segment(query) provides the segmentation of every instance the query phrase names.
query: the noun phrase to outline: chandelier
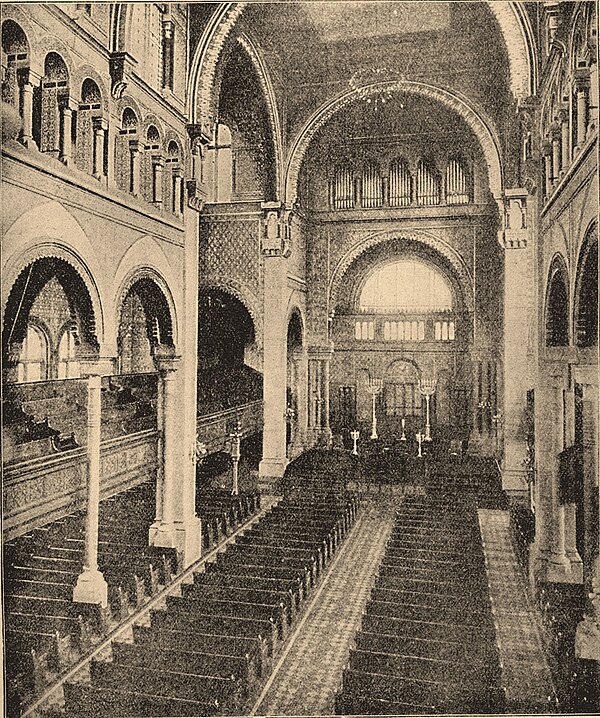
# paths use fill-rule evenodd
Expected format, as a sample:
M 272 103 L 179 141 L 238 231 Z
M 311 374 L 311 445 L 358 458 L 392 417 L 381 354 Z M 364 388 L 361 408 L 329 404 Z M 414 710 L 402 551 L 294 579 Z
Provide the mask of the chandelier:
M 393 84 L 405 79 L 405 76 L 397 70 L 386 67 L 373 67 L 360 69 L 355 72 L 350 79 L 349 83 L 351 90 L 357 94 L 360 99 L 377 111 L 392 99 L 393 95 Z M 404 108 L 404 104 L 401 100 L 399 108 Z

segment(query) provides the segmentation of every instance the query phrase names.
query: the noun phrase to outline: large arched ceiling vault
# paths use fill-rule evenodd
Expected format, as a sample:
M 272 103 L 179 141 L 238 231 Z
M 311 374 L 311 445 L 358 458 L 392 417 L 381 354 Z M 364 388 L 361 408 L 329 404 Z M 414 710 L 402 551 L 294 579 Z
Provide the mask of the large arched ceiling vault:
M 392 76 L 385 79 L 396 88 L 417 93 L 427 93 L 463 117 L 480 140 L 487 161 L 492 194 L 499 198 L 503 186 L 501 148 L 496 138 L 504 136 L 508 117 L 514 118 L 514 105 L 531 95 L 536 82 L 535 47 L 524 3 L 503 1 L 455 3 L 434 3 L 412 0 L 405 2 L 369 2 L 344 4 L 344 14 L 340 14 L 338 3 L 221 3 L 211 16 L 196 19 L 193 57 L 189 77 L 190 116 L 209 136 L 218 113 L 219 62 L 224 48 L 234 39 L 241 42 L 249 53 L 263 88 L 272 123 L 278 161 L 279 197 L 289 203 L 294 199 L 298 169 L 316 127 L 355 99 L 348 83 L 354 73 L 376 66 L 392 68 Z

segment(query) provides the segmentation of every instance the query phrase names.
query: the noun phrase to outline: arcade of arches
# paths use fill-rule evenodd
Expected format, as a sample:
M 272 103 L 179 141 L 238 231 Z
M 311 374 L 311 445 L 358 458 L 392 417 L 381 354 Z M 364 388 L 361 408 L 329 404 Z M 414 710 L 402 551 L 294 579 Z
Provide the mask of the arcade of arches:
M 596 2 L 394 2 L 382 3 L 2 3 L 2 301 L 4 620 L 12 666 L 5 681 L 11 715 L 46 715 L 48 687 L 56 686 L 63 715 L 155 715 L 387 713 L 587 712 L 600 710 L 600 550 L 598 405 L 598 59 Z M 161 620 L 144 621 L 158 596 L 171 590 Z M 83 683 L 63 678 L 78 661 L 91 667 Z M 225 554 L 200 576 L 203 558 L 227 543 Z M 112 640 L 112 660 L 92 661 L 94 649 Z M 106 638 L 135 624 L 131 646 Z M 455 609 L 470 604 L 482 638 Z M 303 657 L 335 649 L 330 668 Z M 473 544 L 466 569 L 452 550 Z M 195 584 L 171 589 L 192 566 Z M 289 661 L 272 673 L 286 639 Z M 290 692 L 285 671 L 309 691 Z M 299 633 L 293 631 L 305 601 L 308 607 Z M 434 675 L 428 659 L 447 663 Z

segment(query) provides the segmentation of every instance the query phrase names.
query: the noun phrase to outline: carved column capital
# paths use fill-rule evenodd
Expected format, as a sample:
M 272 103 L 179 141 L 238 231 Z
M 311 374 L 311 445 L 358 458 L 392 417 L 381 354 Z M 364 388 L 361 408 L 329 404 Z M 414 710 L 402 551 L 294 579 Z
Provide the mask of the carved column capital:
M 527 200 L 529 196 L 527 189 L 523 188 L 513 188 L 505 190 L 504 196 L 499 202 L 499 206 L 502 218 L 502 228 L 498 234 L 498 238 L 501 245 L 504 249 L 525 248 L 528 243 L 530 231 L 528 226 L 527 213 Z
M 260 204 L 263 212 L 263 228 L 261 240 L 261 247 L 263 255 L 268 256 L 277 256 L 286 258 L 290 256 L 291 252 L 291 221 L 293 214 L 292 209 L 278 202 L 264 202 Z

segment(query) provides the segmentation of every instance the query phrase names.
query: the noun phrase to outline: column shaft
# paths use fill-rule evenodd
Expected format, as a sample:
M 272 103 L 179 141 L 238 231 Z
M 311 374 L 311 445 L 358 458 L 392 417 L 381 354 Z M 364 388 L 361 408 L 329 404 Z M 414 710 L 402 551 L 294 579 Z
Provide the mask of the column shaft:
M 33 138 L 33 93 L 34 89 L 31 82 L 25 82 L 21 87 L 21 91 L 23 114 L 23 128 L 21 141 L 25 146 L 37 149 L 37 146 Z
M 587 88 L 577 88 L 577 127 L 576 129 L 577 145 L 579 149 L 584 145 L 586 138 L 587 122 L 588 100 L 587 102 L 588 94 Z
M 102 575 L 98 570 L 97 558 L 98 554 L 98 532 L 100 489 L 100 451 L 101 429 L 101 377 L 97 375 L 91 375 L 88 379 L 87 443 L 87 505 L 86 530 L 84 547 L 83 570 L 79 577 L 73 592 L 73 601 L 98 604 L 107 607 L 107 585 Z
M 71 139 L 72 133 L 72 111 L 70 107 L 67 106 L 62 108 L 61 112 L 62 116 L 62 126 L 60 146 L 60 160 L 66 165 L 70 165 L 72 158 L 72 143 Z

